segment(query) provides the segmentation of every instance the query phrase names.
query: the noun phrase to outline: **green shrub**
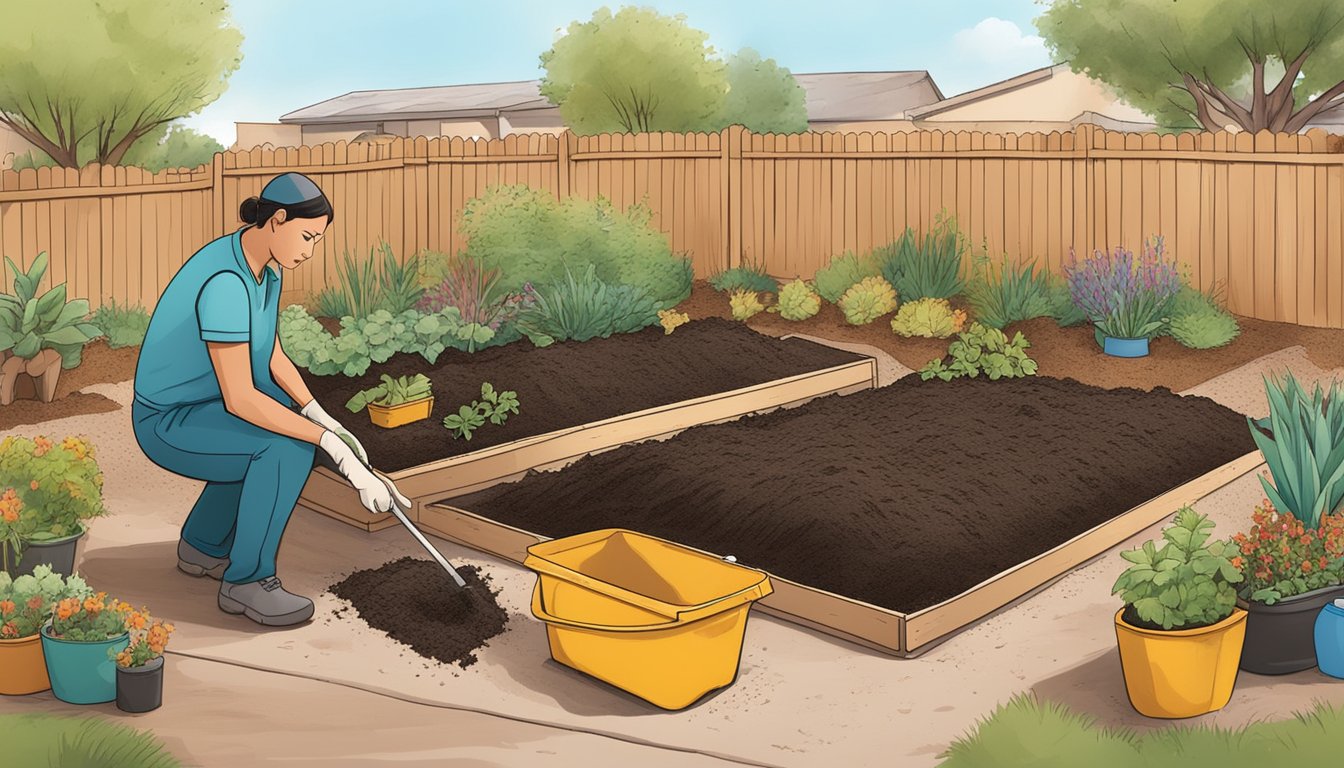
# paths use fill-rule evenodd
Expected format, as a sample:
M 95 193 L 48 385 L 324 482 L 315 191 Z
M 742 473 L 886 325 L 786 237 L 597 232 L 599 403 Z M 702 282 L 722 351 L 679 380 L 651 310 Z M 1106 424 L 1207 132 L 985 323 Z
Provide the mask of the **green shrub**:
M 403 264 L 399 263 L 389 244 L 383 241 L 378 249 L 371 249 L 368 260 L 357 261 L 346 251 L 338 268 L 338 284 L 323 289 L 316 298 L 318 316 L 333 318 L 349 316 L 364 317 L 379 309 L 397 314 L 414 307 L 421 298 L 425 290 L 419 283 L 419 256 L 412 256 Z M 375 254 L 380 248 L 382 253 L 381 261 Z
M 709 278 L 710 285 L 717 291 L 731 293 L 739 290 L 761 292 L 775 292 L 779 290 L 778 282 L 764 271 L 764 267 L 760 265 L 737 266 L 720 272 Z
M 142 344 L 151 318 L 144 308 L 140 306 L 119 305 L 113 301 L 99 307 L 90 318 L 89 322 L 100 330 L 110 348 L 137 347 Z
M 962 292 L 964 287 L 962 275 L 965 246 L 952 218 L 940 217 L 931 230 L 919 238 L 910 227 L 896 241 L 875 250 L 873 257 L 880 266 L 881 274 L 904 301 L 922 298 L 950 298 Z
M 1132 564 L 1115 582 L 1112 593 L 1120 596 L 1126 606 L 1132 606 L 1138 619 L 1166 630 L 1199 628 L 1215 624 L 1231 615 L 1236 603 L 1237 591 L 1232 585 L 1242 581 L 1242 575 L 1229 558 L 1237 553 L 1236 548 L 1228 541 L 1209 542 L 1210 533 L 1216 524 L 1187 505 L 1176 513 L 1172 524 L 1163 529 L 1161 534 L 1166 543 L 1159 549 L 1152 540 L 1137 549 L 1121 552 L 1120 556 Z
M 1167 334 L 1185 347 L 1195 349 L 1207 349 L 1225 346 L 1239 335 L 1240 329 L 1236 320 L 1227 312 L 1216 307 L 1202 306 L 1192 311 L 1172 317 L 1168 325 Z
M 538 290 L 535 303 L 519 313 L 518 327 L 536 343 L 543 346 L 552 342 L 570 340 L 585 341 L 595 337 L 608 337 L 614 333 L 626 333 L 636 331 L 659 322 L 658 313 L 659 305 L 641 289 L 632 285 L 612 285 L 598 279 L 594 265 L 589 264 L 580 278 L 567 270 L 563 281 Z
M 1015 322 L 1051 315 L 1056 305 L 1056 296 L 1052 292 L 1051 274 L 1046 270 L 1037 271 L 1035 261 L 1014 265 L 1005 254 L 997 269 L 986 256 L 976 257 L 971 277 L 966 284 L 965 295 L 979 322 L 994 328 L 1002 329 Z
M 1070 327 L 1086 323 L 1088 319 L 1085 311 L 1074 303 L 1072 297 L 1068 282 L 1062 276 L 1051 274 L 1049 281 L 1050 286 L 1049 295 L 1051 308 L 1049 314 L 1060 327 Z
M 137 731 L 111 721 L 96 717 L 72 717 L 33 713 L 0 715 L 0 731 L 5 734 L 3 748 L 4 764 L 37 768 L 175 768 L 181 765 L 152 733 Z
M 879 265 L 871 254 L 861 257 L 851 252 L 847 252 L 842 255 L 834 258 L 825 266 L 818 270 L 814 277 L 814 283 L 818 294 L 829 303 L 836 304 L 848 289 L 867 277 L 880 276 L 881 272 Z
M 769 308 L 769 312 L 777 312 L 782 318 L 792 321 L 802 321 L 816 315 L 820 308 L 821 299 L 810 284 L 800 279 L 796 279 L 779 289 L 777 305 Z
M 90 312 L 87 299 L 66 300 L 66 283 L 57 285 L 38 296 L 37 292 L 50 260 L 46 251 L 42 251 L 25 274 L 6 256 L 5 262 L 14 276 L 14 294 L 0 293 L 0 351 L 9 351 L 21 359 L 32 359 L 45 349 L 52 349 L 61 355 L 63 369 L 75 368 L 81 360 L 83 345 L 100 334 L 99 327 L 84 321 Z
M 1191 768 L 1207 766 L 1222 768 L 1261 768 L 1289 756 L 1299 765 L 1331 765 L 1338 761 L 1339 744 L 1344 742 L 1344 711 L 1324 703 L 1291 719 L 1274 722 L 1255 722 L 1243 728 L 1225 729 L 1202 725 L 1165 726 L 1140 736 L 1129 730 L 1105 728 L 1059 704 L 1039 700 L 1033 694 L 1020 694 L 980 722 L 972 733 L 950 745 L 941 756 L 940 768 L 1116 768 Z
M 961 310 L 953 311 L 947 299 L 937 299 L 925 298 L 903 304 L 891 322 L 892 331 L 905 337 L 919 336 L 929 338 L 945 338 L 962 330 L 966 320 L 966 313 Z
M 897 303 L 897 295 L 890 284 L 881 277 L 867 277 L 849 288 L 840 299 L 839 305 L 848 323 L 856 325 L 867 324 L 896 309 Z
M 926 381 L 936 377 L 945 381 L 965 376 L 976 377 L 982 372 L 991 380 L 1023 377 L 1037 374 L 1037 363 L 1025 353 L 1030 344 L 1019 331 L 1010 342 L 1001 330 L 988 327 L 976 322 L 969 330 L 958 334 L 958 340 L 950 344 L 948 353 L 950 360 L 938 359 L 932 361 L 919 371 L 921 379 Z
M 581 274 L 591 265 L 597 280 L 609 285 L 632 285 L 664 308 L 675 306 L 690 295 L 693 273 L 688 259 L 672 253 L 666 236 L 652 225 L 652 211 L 644 204 L 634 204 L 621 213 L 607 199 L 570 198 L 561 204 L 549 192 L 520 185 L 490 187 L 482 195 L 466 202 L 459 229 L 468 240 L 466 252 L 482 259 L 487 266 L 500 269 L 500 289 L 507 292 L 519 291 L 527 281 L 537 286 L 563 284 L 569 271 Z

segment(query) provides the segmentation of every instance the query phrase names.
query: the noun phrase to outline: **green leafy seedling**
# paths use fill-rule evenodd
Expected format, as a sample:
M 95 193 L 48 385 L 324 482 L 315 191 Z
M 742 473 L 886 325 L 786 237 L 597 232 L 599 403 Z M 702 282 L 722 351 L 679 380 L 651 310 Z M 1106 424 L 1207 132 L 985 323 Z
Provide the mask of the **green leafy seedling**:
M 490 383 L 486 382 L 482 384 L 481 392 L 482 400 L 473 403 L 492 424 L 500 425 L 506 421 L 510 413 L 517 414 L 519 406 L 516 393 L 512 391 L 496 391 Z
M 474 430 L 482 426 L 485 422 L 485 418 L 474 405 L 462 405 L 456 414 L 452 414 L 444 418 L 443 425 L 452 431 L 454 438 L 461 437 L 470 441 Z

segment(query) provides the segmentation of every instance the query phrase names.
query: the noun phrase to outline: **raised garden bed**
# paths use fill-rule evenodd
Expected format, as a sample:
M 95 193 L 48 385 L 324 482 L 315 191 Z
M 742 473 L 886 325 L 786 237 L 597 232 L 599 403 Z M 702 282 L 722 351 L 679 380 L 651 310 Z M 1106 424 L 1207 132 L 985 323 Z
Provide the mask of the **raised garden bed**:
M 845 394 L 876 386 L 875 360 L 801 339 L 776 339 L 724 320 L 712 319 L 684 325 L 668 336 L 660 327 L 603 339 L 538 348 L 522 342 L 469 354 L 449 350 L 433 366 L 417 355 L 398 355 L 358 377 L 304 375 L 309 387 L 328 412 L 336 414 L 365 447 L 374 466 L 391 477 L 416 506 L 411 515 L 418 518 L 423 502 L 481 489 L 532 469 L 557 467 L 588 454 L 635 441 L 669 435 L 690 426 L 730 419 L 835 393 Z M 353 394 L 376 385 L 384 372 L 395 377 L 422 373 L 431 379 L 434 401 L 430 418 L 392 429 L 374 426 L 366 413 L 350 414 L 343 406 Z M 363 510 L 354 491 L 328 467 L 316 467 L 301 497 L 301 505 L 372 530 L 397 523 L 390 515 L 372 516 Z M 479 396 L 482 381 L 517 393 L 520 409 L 501 425 L 485 424 L 470 441 L 452 438 L 442 419 Z
M 909 377 L 881 389 L 844 398 L 823 398 L 805 407 L 692 430 L 664 443 L 629 446 L 578 462 L 562 473 L 547 473 L 425 507 L 424 524 L 449 538 L 517 561 L 533 541 L 608 527 L 624 526 L 770 571 L 776 591 L 762 606 L 787 618 L 892 653 L 909 655 L 1015 600 L 1260 464 L 1243 416 L 1204 398 L 1178 396 L 1169 391 L 1105 390 L 1056 379 L 929 381 Z

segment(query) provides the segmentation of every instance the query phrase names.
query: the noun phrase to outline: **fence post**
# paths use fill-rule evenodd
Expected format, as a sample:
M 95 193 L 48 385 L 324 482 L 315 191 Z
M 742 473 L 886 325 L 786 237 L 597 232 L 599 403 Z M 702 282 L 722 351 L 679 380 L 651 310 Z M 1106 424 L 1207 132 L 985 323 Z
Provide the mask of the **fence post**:
M 570 158 L 572 150 L 571 143 L 574 138 L 574 134 L 569 129 L 565 129 L 558 138 L 557 175 L 557 199 L 563 203 L 571 194 L 571 162 Z
M 724 171 L 721 175 L 722 197 L 725 206 L 724 217 L 726 256 L 726 270 L 741 265 L 742 236 L 742 184 L 741 180 L 742 162 L 742 145 L 744 130 L 742 125 L 731 125 L 725 129 L 722 143 Z
M 222 153 L 215 153 L 212 158 L 211 167 L 211 177 L 212 181 L 211 192 L 212 203 L 211 208 L 211 230 L 216 238 L 224 235 L 226 228 L 224 210 L 223 157 Z

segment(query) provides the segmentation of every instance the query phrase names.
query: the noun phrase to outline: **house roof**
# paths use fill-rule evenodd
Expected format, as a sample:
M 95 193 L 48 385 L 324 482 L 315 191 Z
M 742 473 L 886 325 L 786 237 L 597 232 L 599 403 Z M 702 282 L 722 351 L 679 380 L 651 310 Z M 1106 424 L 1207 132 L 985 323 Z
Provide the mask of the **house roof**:
M 1068 64 L 1056 64 L 1027 72 L 1020 75 L 928 104 L 910 109 L 906 116 L 911 119 L 923 119 L 947 110 L 988 99 L 1019 88 L 1052 78 L 1057 71 L 1065 71 L 1069 69 Z
M 279 122 L 293 124 L 319 124 L 428 119 L 446 119 L 492 116 L 496 114 L 556 108 L 540 92 L 540 80 L 399 89 L 354 91 L 283 115 Z M 805 91 L 808 115 L 810 121 L 832 121 L 900 118 L 909 109 L 940 100 L 944 97 L 926 71 L 799 73 L 794 77 Z

